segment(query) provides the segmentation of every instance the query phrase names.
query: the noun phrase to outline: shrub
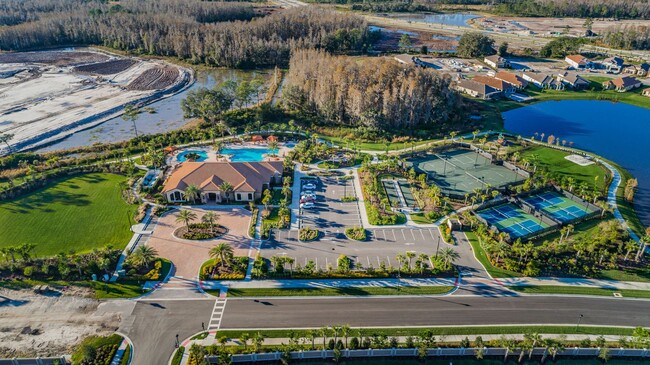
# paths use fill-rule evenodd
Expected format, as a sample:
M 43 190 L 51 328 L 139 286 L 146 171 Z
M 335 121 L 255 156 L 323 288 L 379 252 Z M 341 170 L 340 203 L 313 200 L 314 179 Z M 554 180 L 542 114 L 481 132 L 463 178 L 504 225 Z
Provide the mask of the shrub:
M 319 232 L 318 230 L 312 228 L 306 227 L 300 229 L 299 234 L 299 240 L 304 242 L 311 241 L 312 241 L 318 238 Z
M 96 336 L 92 336 L 85 339 L 81 342 L 72 355 L 72 361 L 73 365 L 106 365 L 110 364 L 116 352 L 119 345 L 122 341 L 122 337 L 116 334 L 104 337 Z
M 27 277 L 31 277 L 33 275 L 34 271 L 34 267 L 32 266 L 28 266 L 23 269 L 23 275 Z
M 255 228 L 257 224 L 258 218 L 258 208 L 254 208 L 251 212 L 252 216 L 251 219 L 248 233 L 251 238 L 255 238 Z
M 358 200 L 358 198 L 353 196 L 345 196 L 340 200 L 343 202 L 354 202 Z
M 362 227 L 358 226 L 347 228 L 346 227 L 345 233 L 348 238 L 359 241 L 365 241 L 367 238 L 367 234 L 366 230 Z
M 354 350 L 358 349 L 360 345 L 359 340 L 357 337 L 353 337 L 350 341 L 349 346 L 350 350 Z
M 340 255 L 338 259 L 337 260 L 337 271 L 341 273 L 346 273 L 350 271 L 351 266 L 352 262 L 350 258 L 345 255 Z

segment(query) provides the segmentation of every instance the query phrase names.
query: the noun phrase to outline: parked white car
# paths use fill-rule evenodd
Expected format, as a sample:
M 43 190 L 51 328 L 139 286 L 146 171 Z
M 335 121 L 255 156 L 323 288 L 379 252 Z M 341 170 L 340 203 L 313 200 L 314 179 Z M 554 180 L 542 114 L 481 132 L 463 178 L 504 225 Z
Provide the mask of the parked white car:
M 300 208 L 303 209 L 311 209 L 315 207 L 315 204 L 311 202 L 308 202 L 300 204 Z
M 309 189 L 307 190 L 312 190 L 316 189 L 316 185 L 312 183 L 304 184 L 302 188 L 306 190 Z

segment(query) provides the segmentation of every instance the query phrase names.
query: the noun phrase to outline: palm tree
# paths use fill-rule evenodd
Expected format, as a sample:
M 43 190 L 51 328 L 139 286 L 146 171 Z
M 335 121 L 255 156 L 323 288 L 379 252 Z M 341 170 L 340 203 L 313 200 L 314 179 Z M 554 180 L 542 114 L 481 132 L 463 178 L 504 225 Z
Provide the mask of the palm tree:
M 230 261 L 234 255 L 234 251 L 232 247 L 226 243 L 220 243 L 216 246 L 215 246 L 209 250 L 209 256 L 212 258 L 220 258 L 220 265 L 223 269 L 224 264 L 229 267 Z
M 323 348 L 321 349 L 325 350 L 326 348 L 326 339 L 329 332 L 329 331 L 328 327 L 323 327 L 318 330 L 318 331 L 320 335 L 323 339 Z
M 187 228 L 188 231 L 190 231 L 190 222 L 196 219 L 197 219 L 197 215 L 193 211 L 187 210 L 181 210 L 176 218 L 176 222 L 179 223 L 184 223 Z
M 239 339 L 242 342 L 244 346 L 245 353 L 247 348 L 248 342 L 251 338 L 250 339 L 250 335 L 248 332 L 244 332 Z
M 210 227 L 210 232 L 213 233 L 213 229 L 215 224 L 219 221 L 220 217 L 217 213 L 213 212 L 208 212 L 201 218 L 203 223 L 208 223 Z
M 456 260 L 460 258 L 460 256 L 454 249 L 449 247 L 446 247 L 441 250 L 440 255 L 446 270 L 450 269 L 450 265 Z
M 416 256 L 415 252 L 411 251 L 407 251 L 405 254 L 406 258 L 407 258 L 408 266 L 408 270 L 411 271 L 411 263 L 412 259 L 416 257 Z
M 271 154 L 276 155 L 277 155 L 277 153 L 276 151 L 278 150 L 279 144 L 277 141 L 272 141 L 268 143 L 268 147 L 271 151 Z
M 19 246 L 18 246 L 16 250 L 18 254 L 22 257 L 23 261 L 28 261 L 31 259 L 31 255 L 36 246 L 34 244 L 28 243 L 24 243 Z
M 219 187 L 219 188 L 224 194 L 228 203 L 229 203 L 230 199 L 230 194 L 233 190 L 234 188 L 232 184 L 226 181 L 224 181 Z
M 310 338 L 311 342 L 311 350 L 313 350 L 315 345 L 314 342 L 315 342 L 315 338 L 319 336 L 319 331 L 315 329 L 311 329 L 308 333 L 308 337 Z
M 349 337 L 351 332 L 351 328 L 350 325 L 346 324 L 341 326 L 341 336 L 343 336 L 345 340 L 345 347 L 347 350 L 348 346 L 348 337 Z
M 540 334 L 535 332 L 536 333 L 533 333 L 525 334 L 524 337 L 531 342 L 531 348 L 529 354 L 529 360 L 532 359 L 533 350 L 538 344 L 543 343 L 544 340 Z
M 259 349 L 263 344 L 265 336 L 262 333 L 258 332 L 257 333 L 253 335 L 252 340 L 253 346 L 253 350 L 254 352 L 258 352 Z
M 190 184 L 185 190 L 183 194 L 186 201 L 196 202 L 200 195 L 200 190 L 197 186 L 193 185 Z
M 139 268 L 147 267 L 158 257 L 158 252 L 152 247 L 144 245 L 139 245 L 129 256 L 129 261 L 135 266 Z
M 2 143 L 6 144 L 8 150 L 11 150 L 11 146 L 9 143 L 9 141 L 13 139 L 14 135 L 15 134 L 0 134 L 0 143 Z

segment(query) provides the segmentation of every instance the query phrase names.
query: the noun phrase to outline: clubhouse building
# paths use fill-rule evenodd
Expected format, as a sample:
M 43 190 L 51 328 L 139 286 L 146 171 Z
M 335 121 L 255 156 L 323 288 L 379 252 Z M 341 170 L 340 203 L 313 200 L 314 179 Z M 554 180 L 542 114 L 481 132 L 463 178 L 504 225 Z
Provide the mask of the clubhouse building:
M 185 162 L 177 165 L 166 181 L 162 192 L 169 202 L 186 202 L 185 191 L 189 186 L 195 186 L 199 191 L 197 200 L 203 203 L 248 202 L 260 199 L 264 190 L 282 182 L 283 162 L 279 161 L 265 161 L 263 162 Z M 228 187 L 227 191 L 223 190 Z

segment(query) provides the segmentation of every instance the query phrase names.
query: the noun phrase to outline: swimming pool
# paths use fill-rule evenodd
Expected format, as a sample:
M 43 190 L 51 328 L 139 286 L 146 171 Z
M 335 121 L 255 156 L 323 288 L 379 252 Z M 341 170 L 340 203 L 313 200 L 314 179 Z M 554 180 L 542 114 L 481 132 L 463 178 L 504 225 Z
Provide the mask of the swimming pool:
M 178 162 L 183 162 L 187 161 L 186 155 L 191 154 L 195 154 L 199 155 L 199 158 L 192 161 L 198 162 L 205 161 L 208 157 L 207 152 L 200 150 L 187 150 L 178 154 L 177 159 Z
M 231 162 L 256 162 L 263 161 L 263 155 L 272 153 L 276 153 L 279 151 L 270 149 L 260 148 L 226 148 L 221 150 L 221 154 L 228 155 L 232 155 L 230 159 Z

